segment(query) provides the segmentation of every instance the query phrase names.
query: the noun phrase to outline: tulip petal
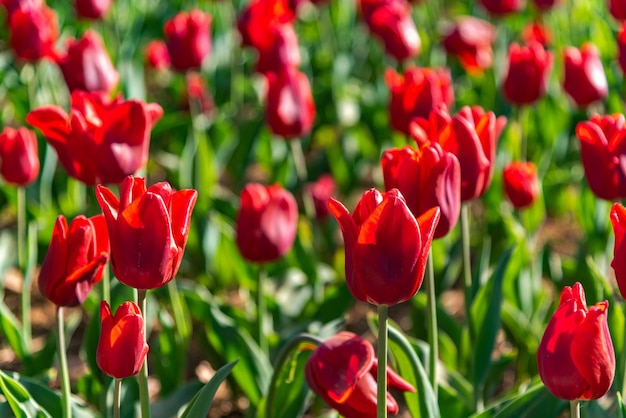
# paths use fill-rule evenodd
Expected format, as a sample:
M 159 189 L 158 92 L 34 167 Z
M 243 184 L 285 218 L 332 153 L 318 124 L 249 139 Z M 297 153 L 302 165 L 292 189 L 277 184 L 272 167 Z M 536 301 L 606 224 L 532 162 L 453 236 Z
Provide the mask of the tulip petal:
M 33 126 L 41 130 L 43 135 L 52 142 L 61 143 L 66 143 L 69 132 L 69 116 L 65 110 L 58 106 L 54 105 L 49 105 L 45 106 L 42 106 L 29 112 L 26 118 L 26 121 Z
M 64 215 L 59 215 L 56 220 L 51 239 L 46 255 L 42 263 L 38 279 L 38 285 L 41 292 L 49 299 L 56 303 L 57 298 L 54 290 L 65 277 L 65 264 L 67 259 L 68 251 L 67 237 L 68 225 Z
M 171 217 L 172 231 L 176 244 L 180 249 L 184 249 L 186 244 L 191 220 L 191 216 L 198 194 L 196 190 L 187 189 L 181 190 L 173 194 L 171 204 Z
M 614 257 L 611 262 L 611 266 L 614 271 L 619 290 L 623 298 L 626 293 L 626 240 L 623 239 L 626 235 L 626 208 L 618 203 L 615 203 L 611 209 L 610 214 L 610 218 L 615 236 L 614 251 Z
M 365 294 L 356 287 L 353 283 L 353 272 L 354 270 L 352 252 L 358 236 L 358 228 L 351 214 L 343 204 L 333 198 L 328 198 L 328 206 L 331 213 L 335 218 L 339 224 L 341 228 L 343 236 L 345 248 L 345 273 L 348 286 L 354 297 L 361 301 L 365 300 Z
M 576 134 L 580 141 L 580 152 L 586 179 L 590 188 L 596 196 L 602 199 L 610 200 L 620 197 L 617 189 L 618 181 L 616 166 L 618 162 L 610 152 L 608 145 L 608 141 L 600 126 L 595 123 L 589 122 L 580 122 L 576 127 Z

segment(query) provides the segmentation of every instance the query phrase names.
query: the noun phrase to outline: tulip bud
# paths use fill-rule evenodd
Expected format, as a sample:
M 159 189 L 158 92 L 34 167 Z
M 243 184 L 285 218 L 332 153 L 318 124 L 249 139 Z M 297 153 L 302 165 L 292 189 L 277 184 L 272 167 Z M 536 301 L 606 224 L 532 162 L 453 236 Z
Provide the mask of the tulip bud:
M 278 185 L 266 186 L 260 184 L 250 183 L 241 191 L 241 205 L 237 216 L 236 227 L 236 242 L 243 257 L 247 260 L 253 262 L 269 262 L 277 260 L 290 250 L 294 242 L 297 230 L 298 214 L 297 204 L 292 194 Z
M 209 55 L 211 51 L 211 26 L 212 18 L 209 14 L 196 9 L 189 12 L 181 12 L 165 23 L 164 30 L 167 46 L 173 69 L 183 72 L 192 69 L 196 69 L 201 67 L 203 62 Z
M 102 301 L 100 309 L 101 319 L 101 331 L 96 354 L 96 361 L 101 370 L 109 376 L 119 379 L 134 376 L 140 372 L 149 349 L 144 333 L 144 321 L 139 307 L 133 302 L 128 301 L 119 306 L 113 317 L 109 305 L 106 301 Z
M 0 134 L 0 160 L 1 158 L 0 172 L 6 181 L 21 186 L 25 186 L 33 182 L 38 177 L 40 165 L 39 161 L 37 140 L 35 133 L 23 127 L 16 129 L 10 127 L 6 127 Z
M 537 352 L 537 363 L 540 376 L 548 390 L 556 397 L 567 400 L 592 400 L 600 398 L 610 389 L 615 373 L 615 356 L 607 321 L 608 301 L 596 303 L 588 309 L 585 300 L 584 290 L 579 282 L 572 287 L 566 286 L 561 293 L 559 306 L 548 323 Z
M 540 191 L 540 187 L 535 166 L 532 162 L 514 162 L 506 166 L 503 173 L 504 189 L 507 197 L 514 207 L 518 209 L 529 207 L 533 204 L 539 195 Z
M 43 4 L 37 6 L 25 4 L 18 7 L 9 15 L 9 43 L 16 56 L 22 60 L 33 61 L 48 57 L 54 59 L 56 55 L 54 47 L 58 37 L 57 15 L 54 11 Z
M 330 214 L 327 203 L 328 199 L 334 195 L 336 187 L 334 179 L 331 175 L 325 174 L 320 177 L 316 182 L 307 185 L 307 191 L 311 196 L 313 201 L 317 220 L 322 221 L 326 219 Z
M 579 49 L 572 47 L 566 47 L 563 49 L 565 69 L 565 75 L 563 83 L 563 87 L 565 91 L 578 107 L 584 107 L 596 101 L 603 100 L 608 94 L 608 86 L 606 76 L 599 55 L 597 48 L 591 43 L 586 43 Z
M 522 39 L 525 44 L 530 44 L 534 42 L 537 42 L 546 47 L 552 42 L 552 35 L 548 28 L 544 25 L 538 22 L 532 22 L 527 25 L 524 28 L 521 35 Z
M 305 370 L 305 376 L 308 386 L 331 407 L 347 418 L 368 417 L 376 417 L 377 407 L 377 378 L 378 362 L 371 344 L 353 333 L 343 331 L 329 338 L 314 350 L 307 362 Z M 415 392 L 415 388 L 388 367 L 387 372 L 388 388 L 392 390 Z M 398 404 L 391 394 L 387 392 L 387 412 L 394 415 L 398 413 Z
M 240 34 L 242 45 L 253 47 L 259 51 L 270 49 L 274 39 L 271 29 L 276 26 L 287 24 L 293 21 L 296 16 L 294 10 L 289 3 L 289 0 L 251 0 L 245 7 L 237 20 L 237 28 Z
M 145 59 L 146 65 L 150 68 L 161 70 L 162 69 L 167 69 L 170 67 L 171 63 L 167 47 L 163 41 L 155 40 L 149 42 L 145 50 Z
M 551 65 L 552 57 L 551 53 L 546 51 L 542 45 L 538 43 L 533 43 L 524 46 L 514 43 L 509 46 L 508 65 L 508 70 L 502 85 L 504 96 L 510 102 L 517 105 L 528 105 L 533 103 L 540 99 L 546 93 L 547 85 L 547 79 Z
M 102 18 L 107 12 L 111 6 L 113 0 L 75 0 L 75 10 L 78 17 L 97 20 Z
M 497 16 L 504 16 L 508 14 L 515 13 L 520 11 L 524 8 L 525 4 L 525 0 L 480 0 L 480 4 L 492 15 Z
M 626 296 L 626 242 L 624 239 L 626 235 L 626 208 L 618 203 L 615 203 L 612 207 L 610 213 L 610 218 L 615 237 L 614 248 L 614 257 L 611 263 L 611 265 L 614 271 L 619 290 L 624 299 Z
M 489 23 L 483 20 L 469 16 L 464 16 L 459 18 L 444 36 L 442 44 L 448 54 L 456 56 L 459 60 L 464 69 L 470 73 L 479 73 L 492 67 L 493 61 L 493 55 L 492 44 L 495 39 L 495 28 Z
M 102 214 L 90 218 L 80 215 L 73 220 L 68 228 L 67 222 L 64 216 L 60 215 L 56 221 L 49 246 L 39 274 L 38 283 L 41 293 L 58 306 L 75 306 L 81 304 L 87 297 L 94 284 L 101 280 L 105 264 L 108 260 L 109 242 L 106 226 Z
M 144 178 L 129 176 L 121 183 L 119 201 L 109 189 L 101 185 L 96 186 L 96 197 L 106 219 L 111 245 L 111 266 L 114 274 L 120 282 L 137 289 L 151 289 L 161 287 L 174 278 L 180 266 L 188 237 L 191 219 L 191 214 L 197 198 L 197 191 L 187 189 L 174 192 L 169 184 L 165 182 L 157 183 L 146 189 Z
M 298 68 L 301 61 L 297 37 L 292 24 L 282 24 L 269 27 L 267 36 L 272 38 L 271 43 L 267 46 L 263 45 L 258 47 L 259 58 L 257 63 L 256 70 L 261 73 L 266 74 L 270 72 L 279 73 L 283 68 L 290 67 Z
M 626 0 L 608 0 L 608 9 L 611 15 L 617 20 L 621 21 L 626 20 Z

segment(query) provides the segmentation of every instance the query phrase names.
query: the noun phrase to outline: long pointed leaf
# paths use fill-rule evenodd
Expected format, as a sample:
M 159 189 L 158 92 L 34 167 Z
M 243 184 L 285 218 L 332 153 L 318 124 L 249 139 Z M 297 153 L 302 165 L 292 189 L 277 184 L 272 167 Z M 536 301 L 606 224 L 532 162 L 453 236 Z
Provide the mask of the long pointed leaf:
M 211 379 L 194 397 L 180 418 L 198 418 L 207 416 L 209 410 L 216 392 L 220 385 L 226 378 L 239 360 L 235 360 L 219 369 Z

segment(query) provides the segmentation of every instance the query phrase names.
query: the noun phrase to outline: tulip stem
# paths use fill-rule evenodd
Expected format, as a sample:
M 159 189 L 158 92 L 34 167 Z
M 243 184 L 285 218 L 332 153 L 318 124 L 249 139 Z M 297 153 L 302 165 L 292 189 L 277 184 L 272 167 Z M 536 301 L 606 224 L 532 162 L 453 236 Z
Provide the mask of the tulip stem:
M 64 307 L 58 305 L 57 309 L 56 326 L 57 350 L 59 365 L 59 369 L 61 384 L 62 398 L 62 418 L 71 418 L 72 415 L 71 410 L 71 393 L 69 372 L 66 351 L 64 321 Z
M 110 304 L 111 303 L 110 286 L 110 276 L 109 265 L 110 264 L 106 263 L 103 270 L 102 287 L 102 301 L 106 301 Z
M 113 412 L 114 418 L 120 418 L 121 390 L 122 379 L 116 378 L 114 380 L 114 391 Z
M 300 139 L 292 139 L 290 143 L 299 184 L 305 213 L 308 219 L 312 222 L 315 218 L 315 210 L 314 203 L 310 194 L 306 192 L 305 187 L 306 183 L 308 180 L 308 173 L 306 164 L 306 160 Z
M 621 363 L 623 365 L 622 386 L 621 392 L 623 397 L 625 393 L 626 395 L 626 335 L 623 342 Z
M 470 243 L 469 218 L 469 203 L 464 203 L 461 207 L 461 229 L 463 253 L 463 262 L 464 284 L 465 307 L 466 321 L 467 325 L 471 323 L 471 308 L 473 296 L 473 284 L 471 268 Z
M 148 361 L 146 356 L 141 370 L 137 376 L 137 380 L 139 388 L 139 392 L 141 409 L 141 418 L 150 418 L 150 404 L 148 384 Z M 141 309 L 142 315 L 144 319 L 144 335 L 148 336 L 146 328 L 147 323 L 146 310 L 147 310 L 146 295 L 147 291 L 144 289 L 137 289 L 137 298 L 138 304 Z
M 26 230 L 26 192 L 24 187 L 17 187 L 17 242 L 18 264 L 21 271 L 24 271 L 26 260 L 26 248 L 25 244 Z
M 32 336 L 31 325 L 31 301 L 32 271 L 36 262 L 30 255 L 30 252 L 36 251 L 36 244 L 33 249 L 32 241 L 37 239 L 36 234 L 37 230 L 31 231 L 32 225 L 28 225 L 28 242 L 26 242 L 27 237 L 26 210 L 26 191 L 24 187 L 17 187 L 17 236 L 18 266 L 23 275 L 21 298 L 22 320 L 22 333 L 27 349 L 30 350 Z M 34 238 L 32 233 L 34 231 Z
M 388 339 L 388 305 L 378 305 L 378 359 L 377 382 L 377 418 L 387 418 L 387 361 Z
M 427 268 L 427 298 L 428 312 L 429 328 L 428 332 L 430 353 L 429 358 L 429 372 L 430 380 L 435 396 L 437 396 L 438 388 L 437 377 L 438 347 L 438 336 L 437 319 L 436 298 L 434 274 L 433 255 L 431 250 L 428 255 Z
M 264 353 L 268 353 L 268 344 L 265 327 L 265 321 L 267 314 L 267 309 L 265 301 L 265 293 L 267 278 L 267 276 L 263 266 L 260 265 L 257 283 L 257 298 L 256 302 L 257 308 L 258 334 L 258 341 L 260 349 Z
M 580 401 L 578 400 L 573 400 L 571 401 L 570 402 L 570 417 L 573 418 L 579 418 L 581 417 L 580 410 Z

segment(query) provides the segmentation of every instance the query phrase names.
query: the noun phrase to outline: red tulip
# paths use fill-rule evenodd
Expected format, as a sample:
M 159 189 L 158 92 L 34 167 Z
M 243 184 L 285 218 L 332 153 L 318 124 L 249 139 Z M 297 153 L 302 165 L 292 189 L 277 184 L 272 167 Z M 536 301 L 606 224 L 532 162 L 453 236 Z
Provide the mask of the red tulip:
M 435 207 L 440 207 L 440 219 L 433 238 L 439 238 L 445 236 L 456 224 L 460 213 L 461 201 L 461 181 L 459 161 L 453 153 L 443 151 L 439 143 L 431 143 L 415 150 L 408 146 L 384 151 L 381 162 L 386 191 L 397 188 L 405 198 L 408 206 L 416 218 Z
M 284 67 L 299 67 L 301 60 L 297 37 L 292 24 L 271 25 L 268 29 L 267 37 L 273 37 L 270 46 L 258 46 L 259 57 L 256 68 L 257 72 L 265 74 L 272 72 L 279 73 Z
M 237 25 L 238 30 L 241 36 L 242 45 L 253 47 L 259 51 L 270 50 L 276 36 L 270 32 L 273 27 L 291 23 L 295 18 L 295 12 L 290 6 L 288 0 L 252 0 L 246 6 L 238 18 Z
M 165 23 L 164 29 L 167 47 L 173 68 L 182 72 L 192 69 L 196 69 L 201 67 L 203 62 L 209 55 L 211 51 L 211 26 L 212 18 L 209 14 L 196 9 L 189 12 L 181 12 Z
M 96 197 L 106 219 L 111 245 L 111 266 L 114 274 L 120 282 L 137 289 L 151 289 L 161 287 L 174 278 L 181 263 L 189 232 L 192 211 L 197 198 L 197 191 L 188 189 L 174 192 L 169 184 L 165 182 L 157 183 L 146 189 L 145 179 L 128 175 L 121 184 L 119 201 L 109 189 L 101 185 L 96 186 Z
M 471 73 L 479 73 L 492 67 L 493 63 L 493 55 L 492 44 L 495 39 L 495 28 L 489 23 L 483 20 L 469 16 L 464 16 L 459 18 L 444 36 L 442 44 L 447 53 L 451 55 L 457 56 L 465 70 Z
M 532 44 L 533 42 L 537 42 L 546 47 L 552 42 L 552 35 L 548 28 L 542 24 L 538 22 L 532 22 L 527 25 L 524 28 L 521 35 L 522 39 L 525 44 Z
M 186 86 L 183 109 L 194 108 L 194 112 L 198 113 L 202 113 L 208 117 L 215 111 L 215 106 L 213 98 L 204 80 L 200 74 L 192 71 L 186 72 L 185 83 L 185 88 Z
M 537 352 L 537 363 L 540 376 L 545 385 L 554 396 L 567 400 L 591 400 L 600 398 L 608 391 L 613 381 L 615 370 L 615 356 L 607 321 L 608 301 L 596 303 L 588 309 L 586 305 L 584 290 L 579 282 L 572 287 L 566 286 L 561 293 L 559 306 L 547 326 Z
M 565 91 L 572 99 L 578 107 L 584 107 L 594 102 L 605 99 L 608 94 L 608 86 L 606 76 L 599 55 L 597 48 L 591 43 L 584 43 L 580 50 L 573 47 L 566 47 L 563 49 L 565 69 L 565 75 L 563 83 L 563 87 Z
M 40 8 L 44 5 L 43 0 L 0 0 L 0 6 L 3 6 L 6 10 L 8 19 L 17 9 L 21 7 L 28 8 L 34 7 L 35 8 Z
M 556 6 L 561 1 L 559 0 L 533 0 L 534 5 L 540 10 L 540 11 L 545 12 Z
M 171 63 L 167 47 L 163 41 L 155 40 L 149 42 L 145 50 L 145 60 L 146 64 L 149 68 L 160 69 L 167 69 L 170 67 Z
M 121 304 L 113 316 L 109 304 L 103 300 L 100 307 L 101 325 L 101 331 L 96 354 L 96 361 L 101 370 L 109 376 L 119 379 L 134 376 L 140 372 L 149 349 L 144 333 L 144 321 L 139 307 L 133 302 L 128 301 Z
M 101 19 L 107 12 L 110 8 L 113 0 L 75 0 L 75 8 L 77 16 L 82 18 L 89 19 Z
M 331 175 L 325 174 L 320 177 L 316 182 L 307 185 L 307 192 L 311 195 L 314 205 L 316 217 L 319 220 L 325 220 L 330 214 L 327 203 L 328 199 L 334 195 L 336 188 L 335 181 Z
M 344 331 L 332 336 L 316 348 L 307 362 L 305 370 L 305 376 L 308 386 L 329 405 L 346 418 L 375 418 L 377 410 L 377 378 L 378 362 L 371 344 L 353 333 Z M 415 388 L 403 379 L 388 367 L 387 372 L 388 388 L 393 390 L 415 392 Z M 397 414 L 399 409 L 397 403 L 391 394 L 387 392 L 387 413 L 392 414 Z
M 390 102 L 389 106 L 390 122 L 394 129 L 408 135 L 410 134 L 409 124 L 416 117 L 428 118 L 431 110 L 440 105 L 452 106 L 454 102 L 454 94 L 449 69 L 410 68 L 405 71 L 403 75 L 399 75 L 395 70 L 389 69 L 385 71 L 385 80 L 390 90 Z
M 538 43 L 533 43 L 524 46 L 514 43 L 509 46 L 508 65 L 508 70 L 502 85 L 504 96 L 509 102 L 519 105 L 528 105 L 533 103 L 540 99 L 546 93 L 547 85 L 547 78 L 549 73 L 552 60 L 552 54 L 546 51 L 542 45 Z
M 56 55 L 54 48 L 58 35 L 57 14 L 43 3 L 37 6 L 30 4 L 24 4 L 14 9 L 9 15 L 9 41 L 11 48 L 17 57 L 23 60 L 30 61 L 36 61 L 46 57 L 54 59 Z
M 292 194 L 278 185 L 266 186 L 260 184 L 250 183 L 241 191 L 241 206 L 237 215 L 236 228 L 236 242 L 243 257 L 248 261 L 261 263 L 274 261 L 280 258 L 290 250 L 296 237 L 298 217 L 298 210 L 296 201 Z
M 267 74 L 268 86 L 266 109 L 265 119 L 273 133 L 288 139 L 302 136 L 310 131 L 315 119 L 316 111 L 309 82 L 305 74 L 292 67 L 285 67 L 277 74 L 271 73 Z
M 61 107 L 54 105 L 43 106 L 30 112 L 26 120 L 35 127 L 40 129 L 48 141 L 55 149 L 63 166 L 71 176 L 89 185 L 100 183 L 119 183 L 126 177 L 144 166 L 147 162 L 151 128 L 162 115 L 162 108 L 156 104 L 146 104 L 137 100 L 124 101 L 120 98 L 111 101 L 101 94 L 78 91 L 72 93 L 71 108 L 69 116 Z
M 23 127 L 16 129 L 6 126 L 0 134 L 0 172 L 6 181 L 21 186 L 25 186 L 33 182 L 38 177 L 40 166 L 37 141 L 35 133 Z
M 65 80 L 70 91 L 78 90 L 91 91 L 100 91 L 111 92 L 117 85 L 119 80 L 119 76 L 111 61 L 100 36 L 97 32 L 88 29 L 79 40 L 70 39 L 67 43 L 67 53 L 58 57 L 58 64 L 63 74 Z
M 614 249 L 614 257 L 611 263 L 611 265 L 615 273 L 615 276 L 621 296 L 626 298 L 626 242 L 624 239 L 626 235 L 626 208 L 618 203 L 615 203 L 612 207 L 610 213 L 610 218 L 615 236 Z
M 589 186 L 593 193 L 599 198 L 607 200 L 626 198 L 626 166 L 625 162 L 626 146 L 626 128 L 624 115 L 615 114 L 608 116 L 595 115 L 588 121 L 580 122 L 576 128 L 576 134 L 580 141 L 580 152 L 586 179 Z
M 49 246 L 39 274 L 38 283 L 41 293 L 58 306 L 75 306 L 81 304 L 87 297 L 94 284 L 101 280 L 105 264 L 108 260 L 109 242 L 105 221 L 101 214 L 90 218 L 80 215 L 73 220 L 68 228 L 67 222 L 64 216 L 60 215 L 56 221 Z
M 617 36 L 618 56 L 618 63 L 623 73 L 626 73 L 626 22 L 622 22 L 620 29 Z
M 503 173 L 504 189 L 507 197 L 514 207 L 519 209 L 531 206 L 535 201 L 539 195 L 540 191 L 540 185 L 537 176 L 536 166 L 531 162 L 514 162 L 506 166 Z
M 372 188 L 363 194 L 352 215 L 341 203 L 331 197 L 328 204 L 331 212 L 341 226 L 345 245 L 345 271 L 348 288 L 354 297 L 361 301 L 379 305 L 394 305 L 405 301 L 414 296 L 421 286 L 427 259 L 436 227 L 441 213 L 438 207 L 429 210 L 416 219 L 411 212 L 402 195 L 396 188 L 383 194 Z
M 608 0 L 608 9 L 611 15 L 616 19 L 621 21 L 626 20 L 626 0 Z
M 508 14 L 515 13 L 520 11 L 524 8 L 525 4 L 525 0 L 480 0 L 480 4 L 492 15 L 497 16 L 503 16 Z

